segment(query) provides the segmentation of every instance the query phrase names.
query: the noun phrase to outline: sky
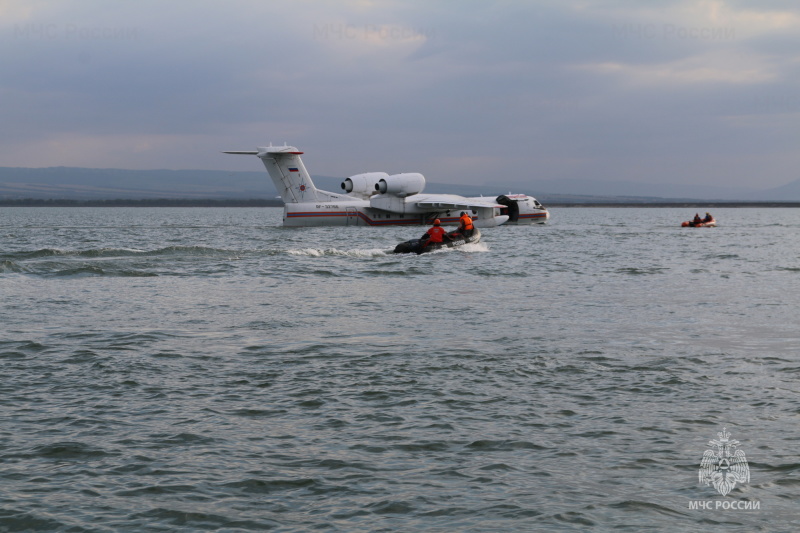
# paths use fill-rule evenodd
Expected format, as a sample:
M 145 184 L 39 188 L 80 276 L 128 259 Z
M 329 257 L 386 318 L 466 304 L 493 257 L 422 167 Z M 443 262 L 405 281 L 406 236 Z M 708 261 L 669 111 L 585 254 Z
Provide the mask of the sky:
M 236 0 L 216 1 L 0 0 L 0 166 L 25 167 L 76 166 L 92 168 L 262 170 L 258 159 L 220 154 L 224 150 L 245 150 L 286 142 L 304 151 L 304 161 L 311 174 L 343 177 L 367 171 L 422 172 L 430 182 L 478 185 L 543 180 L 580 179 L 774 188 L 800 178 L 800 2 L 793 0 L 556 0 L 500 1 Z

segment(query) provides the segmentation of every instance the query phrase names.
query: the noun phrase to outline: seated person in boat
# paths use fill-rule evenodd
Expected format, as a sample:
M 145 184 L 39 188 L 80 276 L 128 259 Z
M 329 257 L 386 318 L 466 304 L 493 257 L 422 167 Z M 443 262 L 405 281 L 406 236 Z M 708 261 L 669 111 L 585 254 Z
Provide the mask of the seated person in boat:
M 693 225 L 696 225 L 702 223 L 703 221 L 699 215 L 699 213 L 696 213 L 692 222 Z
M 424 243 L 423 247 L 427 246 L 432 243 L 442 243 L 446 239 L 451 240 L 450 236 L 447 233 L 442 227 L 439 219 L 435 219 L 431 228 L 426 232 L 427 238 Z
M 703 223 L 707 223 L 712 221 L 714 220 L 712 216 L 709 212 L 706 212 L 706 216 L 705 217 L 702 221 Z
M 464 236 L 465 238 L 469 238 L 474 233 L 474 227 L 473 222 L 471 218 L 466 211 L 461 213 L 459 226 L 457 232 Z

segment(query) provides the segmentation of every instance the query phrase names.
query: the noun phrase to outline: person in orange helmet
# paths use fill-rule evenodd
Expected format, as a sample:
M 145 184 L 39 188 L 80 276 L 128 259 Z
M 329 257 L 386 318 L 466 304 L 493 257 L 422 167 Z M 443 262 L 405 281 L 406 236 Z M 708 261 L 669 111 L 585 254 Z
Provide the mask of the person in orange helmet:
M 449 240 L 449 236 L 445 230 L 441 227 L 441 223 L 438 218 L 434 220 L 433 225 L 426 233 L 428 236 L 423 246 L 425 247 L 432 243 L 442 243 L 445 239 Z

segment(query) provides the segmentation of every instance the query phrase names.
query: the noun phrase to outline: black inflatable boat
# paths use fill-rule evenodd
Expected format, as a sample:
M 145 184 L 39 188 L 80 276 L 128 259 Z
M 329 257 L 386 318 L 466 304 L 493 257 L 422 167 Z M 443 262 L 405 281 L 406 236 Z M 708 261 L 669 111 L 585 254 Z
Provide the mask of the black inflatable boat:
M 437 250 L 446 247 L 450 248 L 464 245 L 470 243 L 476 243 L 480 241 L 481 235 L 478 228 L 474 228 L 472 234 L 466 238 L 457 231 L 446 234 L 452 238 L 450 239 L 445 238 L 444 242 L 440 243 L 429 243 L 426 247 L 424 244 L 427 238 L 427 233 L 421 239 L 414 239 L 398 244 L 394 250 L 394 253 L 414 253 L 421 254 Z

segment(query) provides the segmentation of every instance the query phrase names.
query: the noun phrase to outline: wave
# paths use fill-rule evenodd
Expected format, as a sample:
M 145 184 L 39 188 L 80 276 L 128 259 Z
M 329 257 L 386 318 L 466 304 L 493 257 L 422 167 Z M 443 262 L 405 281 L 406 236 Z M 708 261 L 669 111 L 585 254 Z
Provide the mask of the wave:
M 471 243 L 463 245 L 459 247 L 450 249 L 450 250 L 454 251 L 467 252 L 489 252 L 490 250 L 487 244 L 483 242 L 476 243 Z
M 295 256 L 321 257 L 326 256 L 339 256 L 362 257 L 377 257 L 389 255 L 391 252 L 387 250 L 375 248 L 371 249 L 364 249 L 342 250 L 334 248 L 323 249 L 313 248 L 307 248 L 303 249 L 291 249 L 286 251 L 287 254 Z
M 100 276 L 123 277 L 157 277 L 158 274 L 150 272 L 134 270 L 130 270 L 120 269 L 122 270 L 111 269 L 107 270 L 103 268 L 95 266 L 80 266 L 82 267 L 69 268 L 52 272 L 49 274 L 57 277 L 70 276 Z
M 238 258 L 245 254 L 263 255 L 270 256 L 287 254 L 293 256 L 321 257 L 326 256 L 375 257 L 391 255 L 391 250 L 378 248 L 358 249 L 316 248 L 288 249 L 269 248 L 241 250 L 200 246 L 168 246 L 152 250 L 146 250 L 131 248 L 102 248 L 79 250 L 69 250 L 54 248 L 45 248 L 29 251 L 21 251 L 0 255 L 0 273 L 4 270 L 22 269 L 18 261 L 46 258 L 125 258 L 179 256 L 184 255 L 198 257 L 213 257 Z
M 80 276 L 145 277 L 159 276 L 149 268 L 159 266 L 159 259 L 208 258 L 215 260 L 233 261 L 241 258 L 242 251 L 202 246 L 168 246 L 152 250 L 118 247 L 108 247 L 79 250 L 69 250 L 54 248 L 44 248 L 33 250 L 12 252 L 0 256 L 0 274 L 22 274 L 63 277 Z M 272 255 L 281 252 L 270 250 L 260 251 Z
M 615 271 L 622 274 L 639 275 L 660 274 L 666 272 L 668 269 L 664 267 L 643 267 L 639 268 L 635 267 L 626 267 L 622 268 L 619 268 Z
M 0 263 L 0 273 L 20 273 L 25 272 L 25 269 L 14 261 L 6 260 L 2 260 Z
M 200 246 L 169 246 L 153 250 L 146 250 L 131 248 L 101 248 L 81 250 L 67 250 L 55 248 L 44 248 L 36 250 L 15 252 L 5 255 L 6 260 L 43 258 L 52 257 L 74 257 L 97 258 L 132 257 L 151 256 L 157 256 L 181 254 L 198 255 L 215 255 L 237 253 L 239 251 Z
M 477 243 L 470 243 L 454 247 L 445 247 L 426 253 L 426 255 L 430 254 L 445 253 L 462 253 L 485 252 L 490 251 L 487 245 L 483 242 L 479 242 Z
M 112 455 L 119 455 L 115 452 L 109 452 L 97 447 L 83 442 L 65 441 L 61 441 L 34 447 L 30 452 L 21 454 L 23 458 L 40 458 L 66 460 L 96 460 L 101 457 Z
M 55 248 L 44 248 L 27 251 L 19 251 L 0 255 L 0 272 L 23 272 L 26 268 L 19 263 L 26 261 L 47 258 L 80 258 L 103 259 L 147 257 L 161 257 L 178 256 L 238 258 L 246 254 L 273 256 L 286 254 L 290 256 L 321 257 L 328 257 L 332 256 L 366 258 L 393 256 L 392 249 L 378 248 L 359 248 L 351 249 L 329 248 L 306 248 L 284 249 L 272 248 L 241 250 L 200 246 L 196 245 L 182 246 L 175 245 L 149 250 L 119 247 L 108 247 L 79 250 L 71 250 Z M 489 247 L 483 243 L 473 243 L 454 248 L 445 248 L 435 251 L 440 253 L 459 252 L 489 252 Z
M 28 268 L 11 261 L 2 261 L 0 264 L 0 275 L 5 274 L 23 274 L 41 276 L 67 277 L 76 276 L 100 276 L 123 277 L 157 277 L 159 274 L 152 272 L 127 268 L 121 268 L 105 265 L 103 267 L 95 265 L 75 265 L 64 262 L 57 262 L 53 264 L 45 265 L 45 268 Z

